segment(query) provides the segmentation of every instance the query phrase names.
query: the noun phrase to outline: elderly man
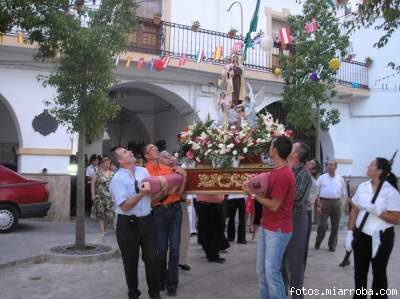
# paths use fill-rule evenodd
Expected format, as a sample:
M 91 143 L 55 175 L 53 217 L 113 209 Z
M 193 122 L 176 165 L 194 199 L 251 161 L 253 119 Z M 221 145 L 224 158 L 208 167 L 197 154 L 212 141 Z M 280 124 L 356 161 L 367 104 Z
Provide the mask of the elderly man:
M 144 168 L 135 166 L 136 161 L 131 151 L 129 151 L 121 147 L 117 147 L 112 151 L 110 156 L 113 164 L 119 168 L 113 177 L 109 187 L 114 201 L 114 205 L 117 216 L 116 234 L 118 245 L 120 249 L 125 272 L 125 276 L 129 291 L 128 293 L 129 299 L 137 299 L 140 295 L 138 288 L 138 269 L 139 247 L 142 247 L 142 258 L 145 265 L 146 277 L 148 288 L 148 293 L 151 298 L 160 298 L 159 293 L 160 285 L 159 272 L 160 268 L 157 253 L 157 246 L 156 227 L 154 218 L 151 213 L 151 199 L 149 195 L 150 187 L 148 183 L 141 184 L 143 179 L 149 176 L 148 171 Z
M 340 175 L 336 174 L 337 164 L 335 160 L 329 160 L 327 166 L 327 172 L 319 177 L 317 181 L 317 185 L 319 190 L 319 196 L 316 201 L 317 209 L 319 216 L 317 235 L 315 245 L 315 249 L 319 249 L 328 228 L 327 220 L 329 216 L 331 221 L 331 231 L 328 243 L 329 251 L 334 252 L 337 244 L 337 238 L 341 213 L 341 198 L 346 197 L 347 195 L 345 184 L 343 179 Z
M 292 168 L 296 179 L 296 184 L 295 197 L 293 209 L 293 232 L 287 248 L 285 265 L 288 271 L 289 276 L 287 282 L 292 290 L 292 288 L 299 290 L 303 288 L 304 280 L 304 269 L 305 267 L 304 260 L 307 226 L 307 203 L 312 182 L 311 177 L 308 171 L 305 167 L 305 163 L 307 162 L 310 150 L 306 144 L 301 142 L 295 142 L 288 160 L 289 164 Z M 292 296 L 292 298 L 303 298 L 303 294 L 297 295 L 295 291 Z
M 186 177 L 186 171 L 179 167 L 175 171 L 182 174 L 185 178 L 180 190 L 172 190 L 167 194 L 161 194 L 159 198 L 160 202 L 153 206 L 158 235 L 158 248 L 161 261 L 161 290 L 167 288 L 167 296 L 176 296 L 178 284 L 179 258 L 180 237 L 182 218 L 182 210 L 180 202 L 181 195 L 178 193 L 183 193 Z M 151 176 L 160 176 L 172 174 L 174 171 L 171 167 L 160 163 L 160 154 L 157 147 L 153 144 L 149 144 L 144 147 L 144 156 L 147 161 L 146 168 Z M 168 260 L 166 254 L 169 253 Z

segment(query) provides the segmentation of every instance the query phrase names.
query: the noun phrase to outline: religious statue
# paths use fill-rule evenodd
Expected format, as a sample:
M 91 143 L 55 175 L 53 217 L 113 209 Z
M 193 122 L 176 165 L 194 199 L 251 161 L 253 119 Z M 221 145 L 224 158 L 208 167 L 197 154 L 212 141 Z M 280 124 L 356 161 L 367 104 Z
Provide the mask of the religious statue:
M 231 68 L 230 69 L 230 77 L 232 77 L 233 92 L 232 95 L 232 102 L 234 105 L 238 105 L 242 102 L 246 95 L 245 87 L 244 70 L 242 64 L 241 66 L 239 55 L 235 54 L 234 53 L 232 60 L 233 64 Z

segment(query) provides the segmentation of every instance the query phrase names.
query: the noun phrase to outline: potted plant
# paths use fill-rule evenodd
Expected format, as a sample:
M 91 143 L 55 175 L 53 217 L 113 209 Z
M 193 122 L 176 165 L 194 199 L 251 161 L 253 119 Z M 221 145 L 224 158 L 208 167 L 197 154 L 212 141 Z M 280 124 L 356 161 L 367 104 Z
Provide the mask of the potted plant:
M 192 25 L 191 29 L 193 32 L 197 32 L 199 30 L 200 26 L 200 22 L 197 20 L 193 21 L 192 20 Z
M 159 25 L 161 22 L 161 14 L 154 14 L 153 19 L 154 24 Z
M 365 60 L 365 64 L 367 68 L 368 66 L 368 68 L 372 65 L 373 61 L 370 57 L 367 57 Z
M 227 34 L 229 38 L 233 39 L 235 36 L 237 32 L 237 31 L 236 29 L 232 27 L 228 32 Z

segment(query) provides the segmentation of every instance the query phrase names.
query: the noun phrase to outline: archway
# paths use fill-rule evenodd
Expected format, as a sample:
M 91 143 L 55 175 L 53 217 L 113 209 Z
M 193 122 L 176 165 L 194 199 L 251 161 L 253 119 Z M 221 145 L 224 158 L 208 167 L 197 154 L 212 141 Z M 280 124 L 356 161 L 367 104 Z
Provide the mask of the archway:
M 13 109 L 7 100 L 0 94 L 0 156 L 0 163 L 16 171 L 18 170 L 18 161 L 17 150 L 22 144 L 22 139 L 20 129 L 16 115 Z
M 171 152 L 178 149 L 177 134 L 181 132 L 185 126 L 193 122 L 197 117 L 192 107 L 180 96 L 175 92 L 168 89 L 162 86 L 145 82 L 128 82 L 114 86 L 111 91 L 112 95 L 117 103 L 121 105 L 121 111 L 119 116 L 108 124 L 106 140 L 103 140 L 103 153 L 106 154 L 112 146 L 119 144 L 132 150 L 139 155 L 142 145 L 149 142 L 154 143 L 160 141 L 165 141 L 165 149 Z

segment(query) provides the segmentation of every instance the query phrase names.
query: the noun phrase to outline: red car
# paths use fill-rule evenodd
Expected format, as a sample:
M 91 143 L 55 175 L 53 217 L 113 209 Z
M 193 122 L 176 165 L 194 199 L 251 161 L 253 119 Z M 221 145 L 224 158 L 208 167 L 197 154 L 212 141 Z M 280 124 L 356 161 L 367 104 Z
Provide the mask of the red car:
M 19 218 L 36 218 L 46 216 L 51 205 L 48 201 L 49 192 L 48 194 L 47 182 L 38 180 L 28 179 L 20 175 L 8 168 L 0 164 L 0 233 L 4 233 L 11 232 L 17 225 Z

